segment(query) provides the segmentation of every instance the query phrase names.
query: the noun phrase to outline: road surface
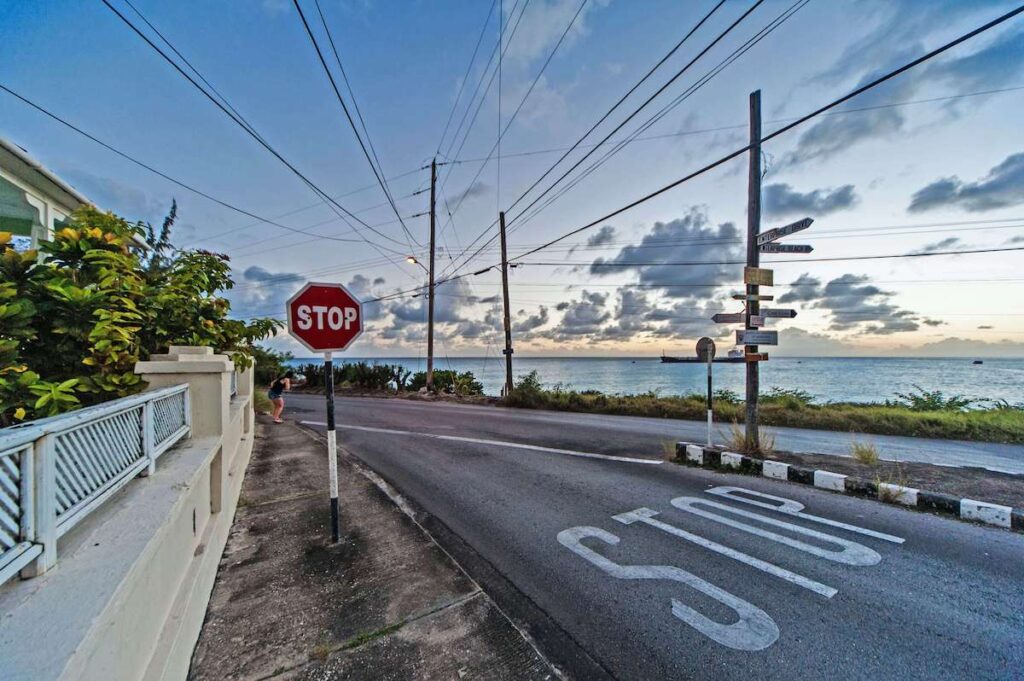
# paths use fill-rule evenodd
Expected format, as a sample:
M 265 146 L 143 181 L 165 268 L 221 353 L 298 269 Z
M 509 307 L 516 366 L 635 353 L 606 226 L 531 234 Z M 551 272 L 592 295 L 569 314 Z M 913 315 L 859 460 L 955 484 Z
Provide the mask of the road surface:
M 339 443 L 391 484 L 417 509 L 433 534 L 536 641 L 544 654 L 575 678 L 661 679 L 926 678 L 1020 679 L 1024 665 L 1024 539 L 1022 535 L 781 482 L 659 463 L 660 441 L 688 425 L 645 419 L 513 411 L 405 401 L 342 398 L 338 400 Z M 284 414 L 323 430 L 323 397 L 292 395 Z

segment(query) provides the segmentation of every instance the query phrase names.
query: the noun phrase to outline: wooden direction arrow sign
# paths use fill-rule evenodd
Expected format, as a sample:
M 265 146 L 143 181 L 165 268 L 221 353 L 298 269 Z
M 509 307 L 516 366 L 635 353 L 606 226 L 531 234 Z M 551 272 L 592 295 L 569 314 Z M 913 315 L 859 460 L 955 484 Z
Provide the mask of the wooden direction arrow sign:
M 797 232 L 807 229 L 813 222 L 812 218 L 808 217 L 801 220 L 782 227 L 772 229 L 757 235 L 756 240 L 757 245 L 760 246 Z
M 784 308 L 762 308 L 758 311 L 760 315 L 767 318 L 795 318 L 797 314 L 796 310 Z
M 755 267 L 747 266 L 744 269 L 744 283 L 750 285 L 754 285 L 773 286 L 773 270 Z
M 774 295 L 750 294 L 733 294 L 731 298 L 735 300 L 752 301 L 770 301 L 774 300 Z
M 712 317 L 712 321 L 716 323 L 745 323 L 745 313 L 717 313 Z
M 781 244 L 774 243 L 766 243 L 758 246 L 760 253 L 774 253 L 797 254 L 807 254 L 813 252 L 813 247 L 809 245 Z
M 736 345 L 778 345 L 778 331 L 753 330 L 736 330 Z

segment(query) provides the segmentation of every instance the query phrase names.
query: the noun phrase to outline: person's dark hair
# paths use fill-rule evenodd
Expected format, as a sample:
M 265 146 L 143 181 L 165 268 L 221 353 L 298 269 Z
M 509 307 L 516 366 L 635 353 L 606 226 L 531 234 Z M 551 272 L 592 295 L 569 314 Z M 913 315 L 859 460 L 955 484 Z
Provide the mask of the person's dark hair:
M 289 369 L 284 376 L 284 378 L 292 379 L 294 376 L 294 371 L 290 370 Z

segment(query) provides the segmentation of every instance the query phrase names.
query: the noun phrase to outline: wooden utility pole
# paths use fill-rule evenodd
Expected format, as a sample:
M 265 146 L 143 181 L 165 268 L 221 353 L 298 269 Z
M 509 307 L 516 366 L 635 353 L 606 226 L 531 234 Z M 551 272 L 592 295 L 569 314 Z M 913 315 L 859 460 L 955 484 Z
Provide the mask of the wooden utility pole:
M 747 267 L 759 267 L 759 248 L 756 241 L 760 229 L 761 207 L 761 112 L 760 89 L 751 93 L 749 97 L 750 141 L 748 176 L 747 254 Z M 757 452 L 760 448 L 758 424 L 759 374 L 759 361 L 746 361 L 746 390 L 745 441 L 748 452 Z M 758 284 L 747 284 L 746 289 L 747 295 L 745 325 L 746 330 L 756 330 L 751 324 L 751 316 L 759 314 L 759 301 L 756 297 L 759 291 Z M 757 353 L 757 346 L 744 346 L 744 353 Z
M 428 319 L 427 342 L 427 366 L 426 387 L 429 392 L 434 392 L 433 370 L 434 366 L 434 311 L 435 289 L 435 238 L 436 218 L 435 214 L 436 162 L 436 158 L 431 161 L 430 205 L 429 210 L 430 236 L 429 272 L 428 295 Z
M 510 307 L 508 281 L 508 269 L 505 222 L 505 212 L 499 212 L 500 241 L 501 251 L 501 266 L 504 312 L 503 316 L 505 339 L 505 347 L 502 352 L 505 356 L 506 376 L 504 393 L 506 396 L 511 394 L 513 387 L 512 364 L 512 356 L 513 352 L 510 319 Z

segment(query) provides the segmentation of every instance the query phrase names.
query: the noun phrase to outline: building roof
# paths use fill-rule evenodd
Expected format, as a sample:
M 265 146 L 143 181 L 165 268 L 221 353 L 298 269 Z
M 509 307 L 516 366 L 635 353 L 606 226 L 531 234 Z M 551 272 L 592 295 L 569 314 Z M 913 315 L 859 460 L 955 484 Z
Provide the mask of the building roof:
M 7 169 L 25 181 L 52 195 L 70 208 L 74 208 L 79 205 L 92 203 L 90 200 L 29 155 L 25 150 L 7 139 L 0 137 L 0 163 Z

